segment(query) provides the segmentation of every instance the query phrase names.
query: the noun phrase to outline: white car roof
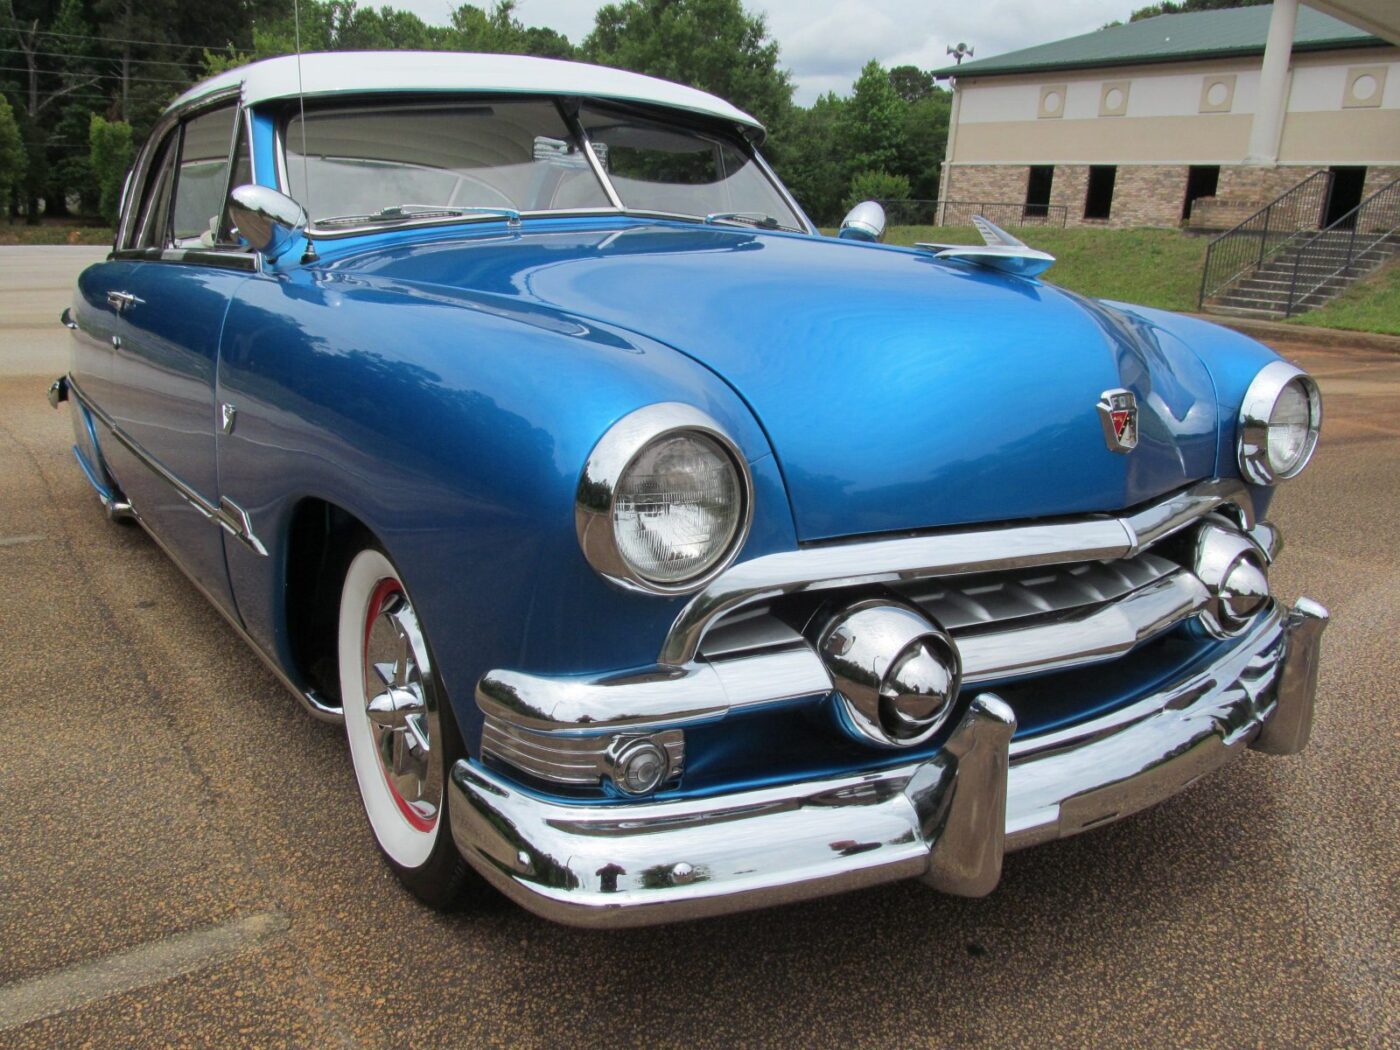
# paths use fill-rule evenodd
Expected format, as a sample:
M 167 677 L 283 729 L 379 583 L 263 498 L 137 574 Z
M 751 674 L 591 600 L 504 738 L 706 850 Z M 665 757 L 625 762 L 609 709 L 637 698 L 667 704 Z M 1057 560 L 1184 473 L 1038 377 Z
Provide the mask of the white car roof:
M 212 94 L 240 86 L 245 105 L 296 97 L 300 92 L 309 98 L 346 94 L 449 91 L 569 95 L 645 103 L 713 117 L 741 126 L 751 137 L 762 138 L 764 128 L 756 119 L 716 96 L 683 85 L 627 71 L 562 60 L 513 55 L 454 52 L 397 51 L 303 53 L 300 57 L 280 56 L 232 69 L 199 83 L 177 98 L 170 108 L 178 108 Z

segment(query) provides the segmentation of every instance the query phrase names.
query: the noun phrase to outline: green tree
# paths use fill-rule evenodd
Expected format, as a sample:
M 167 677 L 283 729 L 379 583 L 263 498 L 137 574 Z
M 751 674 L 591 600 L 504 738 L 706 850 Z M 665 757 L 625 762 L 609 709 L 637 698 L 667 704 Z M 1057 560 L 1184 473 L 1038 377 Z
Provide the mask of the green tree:
M 789 74 L 778 67 L 779 45 L 769 36 L 764 16 L 749 13 L 739 0 L 626 0 L 601 7 L 595 17 L 595 27 L 581 46 L 582 56 L 595 63 L 631 70 L 690 85 L 715 94 L 753 115 L 771 130 L 779 129 L 791 110 L 792 83 Z
M 912 103 L 927 97 L 936 90 L 933 75 L 910 64 L 892 68 L 889 72 L 889 80 L 896 93 L 904 101 Z
M 851 172 L 892 170 L 897 163 L 904 136 L 904 104 L 890 82 L 889 76 L 877 60 L 873 59 L 865 65 L 855 84 L 850 102 L 845 112 L 845 132 Z
M 1166 0 L 1134 10 L 1128 19 L 1133 22 L 1168 14 L 1175 14 L 1199 11 L 1236 8 L 1261 5 L 1271 3 L 1273 0 L 1182 0 L 1178 3 L 1171 0 Z
M 857 173 L 852 179 L 844 204 L 847 209 L 864 200 L 906 200 L 910 198 L 911 189 L 909 180 L 903 176 L 876 170 L 868 170 Z
M 8 217 L 11 213 L 11 206 L 15 192 L 23 182 L 27 168 L 27 158 L 21 133 L 12 108 L 8 100 L 0 93 L 0 205 Z
M 90 164 L 99 191 L 99 210 L 104 220 L 111 226 L 117 221 L 123 184 L 133 156 L 132 128 L 128 123 L 120 121 L 110 122 L 94 113 L 90 120 Z
M 765 151 L 773 155 L 775 168 L 797 200 L 812 219 L 820 225 L 829 226 L 839 221 L 850 172 L 844 136 L 846 101 L 829 91 L 808 108 L 794 107 L 788 118 L 771 139 Z
M 916 199 L 934 199 L 938 197 L 940 175 L 950 123 L 952 96 L 950 92 L 935 88 L 930 94 L 906 105 L 902 120 L 903 130 L 892 172 L 906 177 L 910 184 L 911 196 Z

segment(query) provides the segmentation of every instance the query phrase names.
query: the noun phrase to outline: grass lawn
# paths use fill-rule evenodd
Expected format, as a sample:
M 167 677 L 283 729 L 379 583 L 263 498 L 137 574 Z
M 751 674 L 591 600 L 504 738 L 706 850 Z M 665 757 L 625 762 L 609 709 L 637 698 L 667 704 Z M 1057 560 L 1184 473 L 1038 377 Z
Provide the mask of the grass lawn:
M 0 245 L 59 245 L 68 244 L 91 245 L 111 245 L 115 232 L 110 228 L 73 225 L 54 222 L 32 226 L 16 222 L 7 224 L 0 223 Z
M 1292 319 L 1289 323 L 1400 335 L 1400 259 L 1393 259 L 1375 273 L 1358 282 L 1336 299 L 1319 309 Z
M 1209 238 L 1167 229 L 1120 229 L 1025 227 L 1009 231 L 1033 246 L 1057 256 L 1057 262 L 1045 276 L 1051 282 L 1081 294 L 1178 311 L 1196 311 L 1202 265 Z M 1400 262 L 1393 262 L 1379 273 L 1359 283 L 1324 308 L 1294 318 L 1292 323 L 1400 335 Z M 974 227 L 922 227 L 890 226 L 886 243 L 908 245 L 918 242 L 981 243 Z
M 1049 281 L 1085 295 L 1180 311 L 1196 311 L 1201 270 L 1207 239 L 1171 230 L 1025 227 L 1011 232 L 1033 247 L 1055 254 L 1057 261 L 1046 276 Z M 974 227 L 890 227 L 886 242 L 905 246 L 924 241 L 947 243 L 982 243 Z

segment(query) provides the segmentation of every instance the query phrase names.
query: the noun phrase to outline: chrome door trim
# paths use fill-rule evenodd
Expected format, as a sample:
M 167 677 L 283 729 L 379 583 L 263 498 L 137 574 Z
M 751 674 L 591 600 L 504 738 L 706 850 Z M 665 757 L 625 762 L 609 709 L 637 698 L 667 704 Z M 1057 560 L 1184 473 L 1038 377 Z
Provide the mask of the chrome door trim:
M 269 551 L 253 531 L 248 513 L 227 497 L 221 497 L 219 505 L 212 504 L 152 456 L 86 395 L 70 374 L 68 378 L 68 389 L 98 421 L 145 466 L 163 480 L 183 499 L 200 514 L 232 535 L 259 556 L 266 557 Z
M 1130 557 L 1226 503 L 1237 507 L 1244 529 L 1254 527 L 1253 504 L 1246 486 L 1236 478 L 1203 481 L 1125 516 L 1098 515 L 1054 523 L 975 528 L 956 532 L 810 547 L 763 556 L 735 564 L 695 595 L 678 614 L 659 652 L 658 664 L 681 667 L 694 659 L 706 632 L 722 615 L 748 603 L 794 593 L 863 584 L 1001 571 L 1045 565 Z

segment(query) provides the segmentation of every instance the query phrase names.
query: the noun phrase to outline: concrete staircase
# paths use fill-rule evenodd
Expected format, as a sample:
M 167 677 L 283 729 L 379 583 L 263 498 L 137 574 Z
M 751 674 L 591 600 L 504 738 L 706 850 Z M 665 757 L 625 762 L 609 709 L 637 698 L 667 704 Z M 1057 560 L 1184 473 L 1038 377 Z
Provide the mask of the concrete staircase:
M 1204 305 L 1209 312 L 1238 316 L 1275 319 L 1316 309 L 1335 297 L 1357 280 L 1373 272 L 1400 251 L 1400 235 L 1392 234 L 1379 239 L 1354 234 L 1354 230 L 1330 228 L 1319 232 L 1312 239 L 1284 248 L 1257 267 L 1247 276 L 1239 278 L 1207 299 Z
M 1200 307 L 1209 312 L 1267 319 L 1288 317 L 1320 307 L 1359 279 L 1371 273 L 1400 252 L 1400 177 L 1379 188 L 1355 207 L 1325 227 L 1332 187 L 1332 175 L 1318 170 L 1233 229 L 1214 239 L 1207 248 L 1202 274 Z

